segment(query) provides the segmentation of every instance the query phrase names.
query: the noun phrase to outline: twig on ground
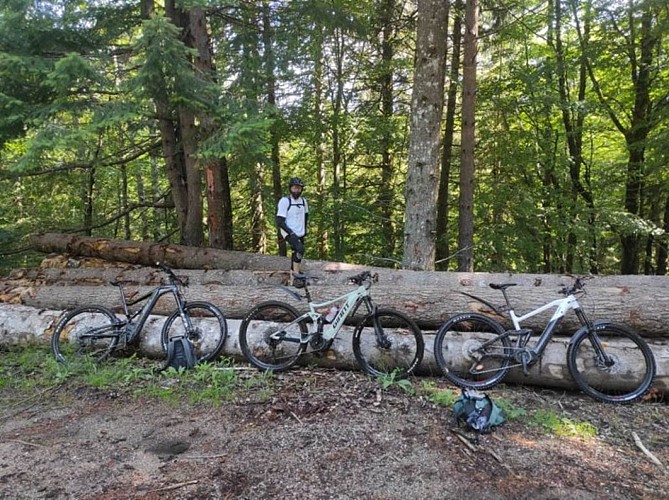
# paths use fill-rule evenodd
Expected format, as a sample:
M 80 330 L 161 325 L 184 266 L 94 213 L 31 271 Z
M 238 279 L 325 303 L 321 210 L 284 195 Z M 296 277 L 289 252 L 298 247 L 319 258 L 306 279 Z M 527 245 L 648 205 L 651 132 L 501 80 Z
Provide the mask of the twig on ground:
M 290 411 L 290 413 L 300 424 L 304 424 L 303 423 L 299 417 L 292 411 Z
M 219 454 L 215 455 L 196 455 L 180 457 L 180 459 L 185 460 L 206 460 L 211 459 L 222 458 L 228 456 L 225 454 Z
M 0 421 L 9 419 L 21 413 L 38 404 L 42 401 L 42 396 L 55 389 L 62 384 L 57 384 L 50 387 L 16 403 L 10 406 L 10 408 L 14 408 L 20 405 L 28 402 L 33 401 L 32 403 L 11 413 L 4 415 L 0 416 Z
M 172 490 L 191 485 L 196 484 L 200 481 L 196 480 L 190 480 L 192 481 L 187 481 L 156 489 L 150 490 L 146 493 L 151 493 Z
M 459 440 L 469 448 L 472 452 L 476 452 L 477 451 L 477 447 L 473 444 L 471 442 L 466 436 L 462 435 L 459 431 L 455 429 L 451 429 L 451 432 L 453 432 Z
M 28 442 L 26 441 L 15 439 L 11 439 L 6 441 L 7 442 L 11 442 L 26 445 L 35 447 L 40 448 L 47 448 L 49 447 L 40 444 Z
M 656 465 L 664 469 L 664 466 L 660 460 L 651 452 L 644 445 L 639 437 L 636 432 L 632 431 L 632 436 L 637 447 Z

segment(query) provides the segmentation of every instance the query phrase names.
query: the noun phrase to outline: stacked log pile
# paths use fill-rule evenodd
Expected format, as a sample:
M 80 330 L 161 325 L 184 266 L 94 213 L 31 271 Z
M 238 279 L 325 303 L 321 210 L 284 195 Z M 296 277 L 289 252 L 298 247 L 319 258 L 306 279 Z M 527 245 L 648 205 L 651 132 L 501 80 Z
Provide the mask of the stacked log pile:
M 32 242 L 39 251 L 57 253 L 47 257 L 40 268 L 16 269 L 0 281 L 0 342 L 8 342 L 27 335 L 48 337 L 61 311 L 87 304 L 99 304 L 114 309 L 119 303 L 118 290 L 108 283 L 115 279 L 129 282 L 127 289 L 130 298 L 146 293 L 163 280 L 165 275 L 152 265 L 159 261 L 177 269 L 176 274 L 188 281 L 187 299 L 210 301 L 222 309 L 229 320 L 230 338 L 225 347 L 226 354 L 240 358 L 237 335 L 240 318 L 257 303 L 271 299 L 287 301 L 301 311 L 306 310 L 306 302 L 295 300 L 289 291 L 301 293 L 298 289 L 287 287 L 289 262 L 287 258 L 198 248 L 48 234 L 35 237 Z M 519 284 L 508 292 L 518 314 L 560 297 L 559 290 L 573 281 L 570 276 L 491 273 L 443 273 L 394 270 L 320 261 L 306 261 L 304 271 L 319 278 L 310 288 L 314 300 L 323 301 L 348 292 L 352 289 L 346 278 L 367 268 L 378 274 L 378 281 L 370 290 L 376 304 L 401 310 L 415 319 L 426 335 L 425 372 L 437 373 L 432 354 L 433 332 L 451 315 L 472 310 L 495 316 L 494 312 L 487 306 L 462 293 L 474 295 L 498 306 L 504 303 L 501 293 L 489 288 L 490 283 L 512 282 Z M 669 276 L 601 276 L 586 283 L 587 296 L 579 300 L 593 319 L 607 319 L 630 326 L 647 339 L 652 346 L 658 365 L 658 388 L 669 393 Z M 528 378 L 512 370 L 511 379 L 527 383 L 561 387 L 572 387 L 565 365 L 567 338 L 556 337 L 547 350 L 541 363 L 536 365 Z M 342 366 L 350 365 L 348 349 L 338 348 L 336 342 L 334 352 L 325 362 L 336 365 L 333 359 L 340 358 Z M 540 331 L 549 319 L 551 311 L 530 319 L 524 326 Z M 562 323 L 559 334 L 569 335 L 579 326 L 572 314 Z M 173 302 L 166 298 L 160 301 L 154 313 L 164 316 L 175 309 Z M 144 335 L 157 335 L 152 329 L 150 324 Z M 161 355 L 157 352 L 146 352 L 151 355 Z M 144 345 L 159 345 L 148 341 Z

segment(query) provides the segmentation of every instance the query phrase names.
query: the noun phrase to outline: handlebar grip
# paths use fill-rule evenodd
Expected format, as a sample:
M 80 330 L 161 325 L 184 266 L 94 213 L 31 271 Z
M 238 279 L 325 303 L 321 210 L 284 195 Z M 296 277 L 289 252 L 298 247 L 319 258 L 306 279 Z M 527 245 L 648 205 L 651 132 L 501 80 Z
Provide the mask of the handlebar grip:
M 160 262 L 157 262 L 157 266 L 164 272 L 168 275 L 168 277 L 173 284 L 175 283 L 185 287 L 187 286 L 187 283 L 180 279 L 172 270 L 172 269 Z
M 363 272 L 348 278 L 348 281 L 355 283 L 353 284 L 361 285 L 363 281 L 364 281 L 371 278 L 371 272 L 369 271 L 363 271 Z

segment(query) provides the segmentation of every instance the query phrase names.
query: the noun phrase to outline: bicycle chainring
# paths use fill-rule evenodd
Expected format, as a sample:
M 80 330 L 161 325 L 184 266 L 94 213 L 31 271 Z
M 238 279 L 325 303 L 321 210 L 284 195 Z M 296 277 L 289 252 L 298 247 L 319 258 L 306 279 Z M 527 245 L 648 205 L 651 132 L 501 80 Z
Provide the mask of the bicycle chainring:
M 327 351 L 331 346 L 333 342 L 333 339 L 327 339 L 323 338 L 323 336 L 319 334 L 314 334 L 309 342 L 311 348 L 315 351 Z

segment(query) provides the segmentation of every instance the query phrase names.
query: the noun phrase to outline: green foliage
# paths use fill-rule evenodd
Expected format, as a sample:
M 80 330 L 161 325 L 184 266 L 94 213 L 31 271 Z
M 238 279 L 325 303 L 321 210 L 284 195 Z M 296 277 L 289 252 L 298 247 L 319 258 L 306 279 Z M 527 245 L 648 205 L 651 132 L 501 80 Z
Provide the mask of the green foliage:
M 396 387 L 400 389 L 404 392 L 408 394 L 415 394 L 415 389 L 412 382 L 407 378 L 400 378 L 398 375 L 400 370 L 396 369 L 391 372 L 391 373 L 378 377 L 378 381 L 383 389 L 384 390 L 388 390 L 389 388 Z
M 583 439 L 589 439 L 597 436 L 598 431 L 596 427 L 590 423 L 585 421 L 576 421 L 566 417 L 562 417 L 552 410 L 538 410 L 531 417 L 530 422 L 545 429 L 548 433 L 553 434 L 559 437 L 575 437 Z
M 274 381 L 272 376 L 267 374 L 255 374 L 249 377 L 239 377 L 232 362 L 224 359 L 214 363 L 203 363 L 190 370 L 177 370 L 173 368 L 157 373 L 158 364 L 154 361 L 135 357 L 113 358 L 101 363 L 89 361 L 84 363 L 63 365 L 55 360 L 49 348 L 41 344 L 9 347 L 0 347 L 3 362 L 0 366 L 0 391 L 5 391 L 8 397 L 19 397 L 23 394 L 37 394 L 52 390 L 64 384 L 82 391 L 104 391 L 114 394 L 124 394 L 139 399 L 156 398 L 169 404 L 176 405 L 185 403 L 218 406 L 226 402 L 241 399 L 268 401 L 274 393 Z
M 142 21 L 138 2 L 38 2 L 11 0 L 0 6 L 0 252 L 4 268 L 35 263 L 36 255 L 26 252 L 26 237 L 34 232 L 67 230 L 111 237 L 179 241 L 177 218 L 171 203 L 162 141 L 166 130 L 175 130 L 179 163 L 184 159 L 179 127 L 179 114 L 186 110 L 196 113 L 194 158 L 203 162 L 226 160 L 236 250 L 276 252 L 273 218 L 275 207 L 274 175 L 284 180 L 295 174 L 305 178 L 312 211 L 307 257 L 396 267 L 402 259 L 404 201 L 415 35 L 415 5 L 398 2 L 390 11 L 373 1 L 219 2 L 192 0 L 177 3 L 181 9 L 205 8 L 213 64 L 211 74 L 200 74 L 190 34 L 160 14 Z M 492 10 L 482 8 L 478 66 L 476 171 L 475 176 L 475 260 L 476 270 L 523 272 L 618 272 L 622 235 L 638 235 L 639 257 L 647 257 L 646 272 L 653 272 L 669 242 L 665 223 L 669 180 L 666 163 L 669 111 L 665 96 L 669 75 L 668 53 L 661 42 L 653 53 L 648 96 L 652 112 L 648 126 L 637 198 L 626 201 L 634 175 L 624 129 L 629 127 L 636 99 L 630 57 L 640 52 L 640 13 L 652 3 L 642 2 L 633 13 L 626 4 L 577 4 L 575 11 L 565 9 L 561 23 L 564 65 L 558 62 L 552 17 L 537 2 Z M 458 146 L 452 152 L 447 234 L 435 235 L 456 249 L 458 226 Z M 669 27 L 665 10 L 652 11 L 653 34 L 664 41 Z M 584 98 L 578 97 L 583 56 L 588 56 L 601 98 L 591 78 L 584 81 Z M 582 146 L 583 160 L 575 170 L 568 147 L 572 137 Z M 589 15 L 590 38 L 580 41 L 575 16 L 581 23 Z M 591 203 L 576 188 L 576 180 L 590 193 Z M 565 129 L 565 116 L 576 126 L 570 137 Z M 391 102 L 382 90 L 390 79 Z M 259 248 L 259 231 L 264 232 L 266 247 Z M 560 95 L 559 82 L 564 81 L 567 96 Z M 265 13 L 271 25 L 265 34 Z
M 433 381 L 423 381 L 419 392 L 426 395 L 426 396 L 431 402 L 440 406 L 448 407 L 452 407 L 459 395 L 451 389 L 438 389 Z

